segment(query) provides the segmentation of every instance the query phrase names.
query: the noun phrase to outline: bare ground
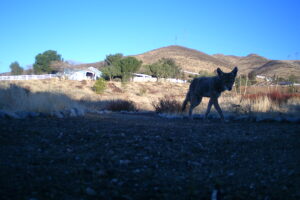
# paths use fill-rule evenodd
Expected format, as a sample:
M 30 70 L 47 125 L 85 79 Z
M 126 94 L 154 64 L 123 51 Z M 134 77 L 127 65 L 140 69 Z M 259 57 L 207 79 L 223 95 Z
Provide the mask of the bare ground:
M 89 115 L 84 118 L 68 118 L 64 119 L 44 118 L 38 118 L 22 120 L 0 119 L 0 193 L 1 199 L 23 199 L 28 200 L 55 199 L 210 199 L 213 188 L 220 188 L 222 199 L 300 199 L 300 145 L 299 124 L 277 123 L 253 123 L 245 122 L 221 123 L 217 121 L 205 122 L 199 120 L 191 121 L 183 119 L 168 119 L 160 118 L 153 114 L 113 114 Z

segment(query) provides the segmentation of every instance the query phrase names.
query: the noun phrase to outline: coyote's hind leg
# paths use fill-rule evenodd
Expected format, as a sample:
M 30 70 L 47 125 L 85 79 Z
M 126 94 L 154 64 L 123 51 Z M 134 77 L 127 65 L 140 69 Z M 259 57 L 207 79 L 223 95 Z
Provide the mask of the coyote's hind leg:
M 190 104 L 189 115 L 189 119 L 193 120 L 191 119 L 193 119 L 192 113 L 194 108 L 200 104 L 202 100 L 202 97 L 192 96 L 191 99 Z

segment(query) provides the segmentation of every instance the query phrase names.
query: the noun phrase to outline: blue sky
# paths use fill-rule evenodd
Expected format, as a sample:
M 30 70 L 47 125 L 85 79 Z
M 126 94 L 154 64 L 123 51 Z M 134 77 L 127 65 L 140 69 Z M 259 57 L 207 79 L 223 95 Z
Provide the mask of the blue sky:
M 133 55 L 169 45 L 179 45 L 195 49 L 210 54 L 220 53 L 231 55 L 244 56 L 251 53 L 256 53 L 271 59 L 300 59 L 300 1 L 296 0 L 174 0 L 130 0 L 126 1 L 76 0 L 0 0 L 0 72 L 10 71 L 9 66 L 12 62 L 17 61 L 25 68 L 34 63 L 36 55 L 47 50 L 56 50 L 66 60 L 72 60 L 84 63 L 102 61 L 107 54 L 121 53 L 128 55 Z

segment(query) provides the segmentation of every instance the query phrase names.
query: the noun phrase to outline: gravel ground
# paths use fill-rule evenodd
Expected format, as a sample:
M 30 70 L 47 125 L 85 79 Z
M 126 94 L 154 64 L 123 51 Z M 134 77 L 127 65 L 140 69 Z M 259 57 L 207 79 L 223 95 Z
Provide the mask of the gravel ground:
M 211 199 L 212 191 L 218 191 L 219 199 L 260 199 L 264 200 L 279 199 L 300 199 L 300 124 L 280 123 L 275 122 L 269 123 L 265 122 L 259 123 L 240 122 L 222 123 L 217 121 L 205 122 L 198 120 L 190 121 L 186 119 L 171 119 L 161 118 L 154 114 L 129 114 L 112 113 L 103 115 L 90 114 L 84 117 L 58 119 L 54 118 L 10 119 L 0 119 L 0 193 L 1 199 L 35 200 L 48 199 L 121 199 L 127 200 L 134 199 Z

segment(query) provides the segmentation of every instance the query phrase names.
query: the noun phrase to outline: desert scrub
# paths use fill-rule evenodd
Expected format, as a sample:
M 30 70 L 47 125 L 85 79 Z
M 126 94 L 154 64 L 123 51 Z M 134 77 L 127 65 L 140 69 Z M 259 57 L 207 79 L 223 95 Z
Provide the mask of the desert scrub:
M 106 108 L 107 110 L 114 111 L 136 111 L 138 110 L 135 103 L 132 101 L 126 100 L 122 100 L 118 99 L 120 100 L 113 100 L 108 102 Z
M 105 90 L 106 89 L 106 85 L 107 85 L 105 80 L 102 78 L 101 78 L 97 80 L 96 81 L 93 87 L 92 86 L 93 91 L 94 91 L 98 94 L 102 94 Z
M 152 102 L 152 105 L 157 113 L 181 113 L 181 102 L 180 102 L 176 100 L 172 97 L 169 97 L 165 96 L 165 97 L 161 99 L 160 98 L 158 102 Z

